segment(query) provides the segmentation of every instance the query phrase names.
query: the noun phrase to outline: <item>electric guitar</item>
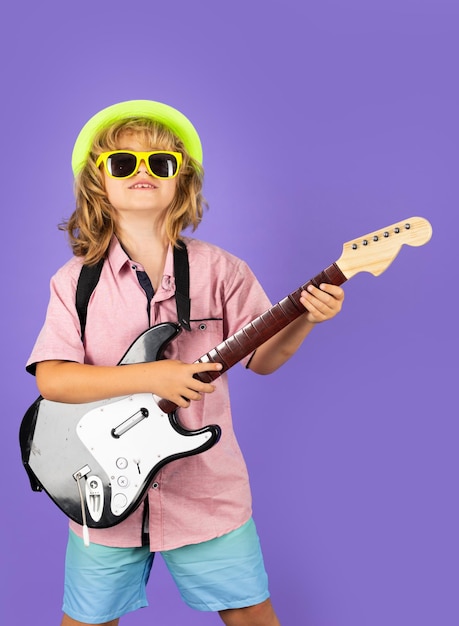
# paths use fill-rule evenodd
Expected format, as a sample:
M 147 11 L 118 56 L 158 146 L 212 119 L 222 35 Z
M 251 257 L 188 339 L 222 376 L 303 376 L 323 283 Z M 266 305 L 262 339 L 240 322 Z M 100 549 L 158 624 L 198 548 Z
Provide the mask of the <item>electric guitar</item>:
M 68 404 L 49 401 L 39 397 L 27 411 L 22 421 L 20 432 L 22 459 L 34 490 L 44 490 L 66 515 L 86 528 L 105 528 L 113 526 L 124 520 L 139 506 L 158 471 L 172 461 L 206 451 L 218 442 L 221 432 L 218 425 L 209 425 L 195 431 L 183 429 L 177 414 L 177 405 L 147 392 L 129 396 L 82 404 Z M 368 272 L 378 277 L 392 262 L 403 245 L 420 246 L 429 241 L 432 231 L 430 223 L 423 218 L 413 217 L 343 244 L 342 254 L 337 261 L 199 359 L 200 363 L 219 362 L 223 366 L 219 372 L 206 372 L 196 376 L 202 381 L 210 383 L 306 311 L 300 301 L 301 292 L 311 283 L 318 286 L 322 283 L 340 285 L 359 272 Z M 136 339 L 118 365 L 160 360 L 167 345 L 182 330 L 177 323 L 161 323 L 149 329 Z

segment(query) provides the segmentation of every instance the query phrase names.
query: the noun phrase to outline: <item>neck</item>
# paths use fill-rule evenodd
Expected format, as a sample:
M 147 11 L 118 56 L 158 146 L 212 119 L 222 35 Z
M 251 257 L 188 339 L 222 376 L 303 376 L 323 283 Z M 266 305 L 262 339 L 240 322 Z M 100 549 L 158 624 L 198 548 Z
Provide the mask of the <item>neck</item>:
M 135 216 L 131 214 L 129 219 L 127 220 L 121 215 L 117 221 L 117 236 L 133 259 L 137 250 L 142 251 L 155 251 L 167 249 L 168 245 L 168 241 L 164 231 L 163 224 L 151 219 L 151 215 L 145 215 Z
M 139 263 L 143 266 L 151 281 L 156 292 L 160 283 L 163 273 L 169 243 L 162 230 L 152 225 L 151 220 L 130 220 L 127 224 L 122 221 L 118 223 L 117 234 L 119 240 L 129 256 L 132 260 Z

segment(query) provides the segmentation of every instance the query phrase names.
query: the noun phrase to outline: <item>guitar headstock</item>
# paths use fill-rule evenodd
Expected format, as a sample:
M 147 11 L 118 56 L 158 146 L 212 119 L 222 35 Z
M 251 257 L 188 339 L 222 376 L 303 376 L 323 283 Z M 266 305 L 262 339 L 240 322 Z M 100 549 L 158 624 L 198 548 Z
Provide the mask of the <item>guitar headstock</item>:
M 347 279 L 360 272 L 368 272 L 376 276 L 385 271 L 396 257 L 403 245 L 416 246 L 422 246 L 430 240 L 432 233 L 432 226 L 426 219 L 419 217 L 412 217 L 392 225 L 373 232 L 343 244 L 343 251 L 341 257 L 335 262 Z

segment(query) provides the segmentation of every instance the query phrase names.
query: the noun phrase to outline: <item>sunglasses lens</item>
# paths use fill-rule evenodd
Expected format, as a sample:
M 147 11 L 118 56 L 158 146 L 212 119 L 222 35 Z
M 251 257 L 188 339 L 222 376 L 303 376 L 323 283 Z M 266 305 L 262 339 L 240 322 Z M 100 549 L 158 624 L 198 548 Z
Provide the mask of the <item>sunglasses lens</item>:
M 170 154 L 152 154 L 149 158 L 149 165 L 153 173 L 157 176 L 161 178 L 168 178 L 174 176 L 177 171 L 178 167 L 177 159 L 174 155 Z
M 126 177 L 132 174 L 136 167 L 136 158 L 134 155 L 126 153 L 117 153 L 112 155 L 108 157 L 107 162 L 107 167 L 108 171 L 112 176 L 121 178 Z

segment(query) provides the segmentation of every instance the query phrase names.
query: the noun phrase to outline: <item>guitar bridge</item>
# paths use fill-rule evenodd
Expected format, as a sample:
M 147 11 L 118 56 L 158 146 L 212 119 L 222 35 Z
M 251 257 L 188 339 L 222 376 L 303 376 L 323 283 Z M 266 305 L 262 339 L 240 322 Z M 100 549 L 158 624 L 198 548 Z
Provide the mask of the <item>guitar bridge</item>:
M 98 522 L 102 516 L 104 505 L 104 490 L 102 480 L 96 475 L 89 475 L 91 471 L 90 466 L 86 465 L 72 475 L 77 482 L 79 492 L 82 511 L 82 516 L 85 524 L 85 510 L 82 492 L 80 482 L 83 478 L 86 478 L 85 489 L 85 500 L 88 511 L 93 521 Z
M 92 475 L 87 478 L 86 483 L 85 496 L 86 494 L 86 502 L 90 516 L 96 523 L 100 520 L 103 512 L 104 504 L 104 492 L 102 480 L 98 476 Z

